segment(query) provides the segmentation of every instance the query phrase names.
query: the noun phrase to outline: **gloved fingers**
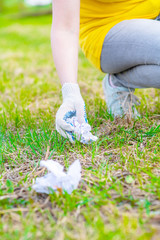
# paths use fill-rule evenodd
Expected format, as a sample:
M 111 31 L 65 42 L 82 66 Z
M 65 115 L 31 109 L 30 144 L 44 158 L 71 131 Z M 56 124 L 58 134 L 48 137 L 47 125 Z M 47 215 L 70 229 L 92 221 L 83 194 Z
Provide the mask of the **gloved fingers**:
M 73 132 L 68 131 L 64 131 L 64 130 L 58 127 L 56 127 L 56 129 L 59 133 L 59 134 L 65 138 L 68 138 L 71 143 L 74 143 L 74 137 L 72 133 Z
M 88 122 L 87 117 L 85 103 L 84 102 L 80 103 L 82 104 L 76 103 L 76 114 L 77 120 L 80 124 L 85 123 L 87 123 Z
M 66 131 L 74 131 L 74 129 L 73 125 L 67 122 L 67 118 L 69 118 L 75 115 L 75 111 L 74 108 L 67 104 L 65 104 L 63 103 L 57 112 L 56 117 L 56 123 L 59 127 L 60 128 Z
M 85 123 L 88 123 L 87 116 L 85 103 L 84 106 L 84 115 Z
M 65 131 L 73 132 L 74 130 L 74 126 L 71 124 L 66 122 L 65 120 L 56 118 L 56 126 L 59 128 L 64 130 Z

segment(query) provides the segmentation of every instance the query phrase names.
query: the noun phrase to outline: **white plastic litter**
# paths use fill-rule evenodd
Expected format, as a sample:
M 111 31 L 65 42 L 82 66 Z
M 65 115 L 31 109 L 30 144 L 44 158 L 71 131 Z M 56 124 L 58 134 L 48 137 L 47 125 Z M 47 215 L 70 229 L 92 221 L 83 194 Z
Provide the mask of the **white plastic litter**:
M 58 191 L 65 192 L 65 191 L 70 194 L 71 194 L 74 189 L 77 189 L 79 182 L 81 178 L 81 168 L 80 161 L 78 160 L 75 161 L 69 168 L 66 174 L 64 171 L 63 172 L 64 168 L 62 165 L 55 161 L 51 160 L 46 160 L 48 161 L 42 161 L 40 162 L 40 166 L 45 167 L 47 168 L 48 172 L 45 176 L 37 178 L 35 183 L 32 187 L 36 192 L 40 193 L 44 193 L 48 194 L 52 192 L 53 191 Z
M 76 117 L 71 117 L 73 118 L 69 118 L 68 117 L 67 122 L 73 125 L 74 127 L 74 134 L 77 140 L 84 144 L 89 144 L 95 141 L 97 141 L 98 138 L 91 133 L 91 126 L 87 123 L 78 124 L 80 123 L 78 122 Z

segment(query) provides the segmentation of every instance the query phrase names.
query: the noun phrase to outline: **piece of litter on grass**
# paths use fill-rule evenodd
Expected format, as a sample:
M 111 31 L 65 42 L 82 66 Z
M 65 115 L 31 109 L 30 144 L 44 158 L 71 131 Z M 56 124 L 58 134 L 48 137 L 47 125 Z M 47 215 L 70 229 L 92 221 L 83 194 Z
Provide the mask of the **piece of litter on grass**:
M 67 172 L 67 173 L 64 172 L 64 168 L 62 165 L 55 161 L 51 160 L 46 160 L 48 161 L 41 161 L 39 166 L 47 168 L 48 172 L 45 176 L 37 178 L 34 185 L 32 187 L 36 192 L 40 193 L 44 193 L 48 194 L 52 192 L 53 191 L 67 192 L 67 193 L 71 194 L 74 189 L 77 189 L 79 183 L 81 178 L 81 167 L 80 162 L 81 161 L 77 160 L 73 163 L 72 163 Z
M 66 122 L 69 123 L 73 126 L 74 126 L 74 135 L 78 141 L 79 141 L 84 144 L 89 144 L 93 142 L 97 141 L 98 138 L 91 133 L 91 126 L 87 123 L 83 123 L 81 124 L 78 122 L 76 117 L 71 117 L 73 118 L 68 118 L 67 117 Z

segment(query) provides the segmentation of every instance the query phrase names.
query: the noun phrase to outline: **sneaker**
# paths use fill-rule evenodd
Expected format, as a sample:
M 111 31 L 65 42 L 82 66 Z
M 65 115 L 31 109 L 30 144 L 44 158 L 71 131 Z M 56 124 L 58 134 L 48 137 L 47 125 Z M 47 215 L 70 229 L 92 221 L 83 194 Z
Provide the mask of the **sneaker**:
M 104 79 L 103 80 L 103 88 L 105 96 L 106 103 L 108 108 L 108 111 L 115 117 L 121 117 L 125 116 L 131 118 L 136 118 L 140 117 L 140 115 L 137 110 L 136 111 L 135 105 L 140 105 L 140 100 L 134 94 L 133 96 L 134 91 L 135 90 L 131 88 L 119 87 L 115 87 L 110 85 L 110 76 L 112 75 L 106 75 Z

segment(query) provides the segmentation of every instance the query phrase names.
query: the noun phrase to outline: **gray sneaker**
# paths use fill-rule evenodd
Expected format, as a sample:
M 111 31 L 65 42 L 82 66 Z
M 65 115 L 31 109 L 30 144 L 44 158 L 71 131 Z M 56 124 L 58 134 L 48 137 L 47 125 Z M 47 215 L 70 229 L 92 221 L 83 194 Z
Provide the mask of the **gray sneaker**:
M 140 115 L 137 110 L 136 111 L 135 105 L 140 105 L 140 100 L 134 94 L 133 96 L 134 90 L 134 89 L 122 87 L 112 87 L 109 82 L 109 79 L 110 75 L 106 75 L 104 79 L 103 80 L 103 88 L 105 96 L 106 103 L 108 108 L 108 111 L 115 117 L 123 117 L 123 116 L 131 118 L 136 118 L 140 117 Z

